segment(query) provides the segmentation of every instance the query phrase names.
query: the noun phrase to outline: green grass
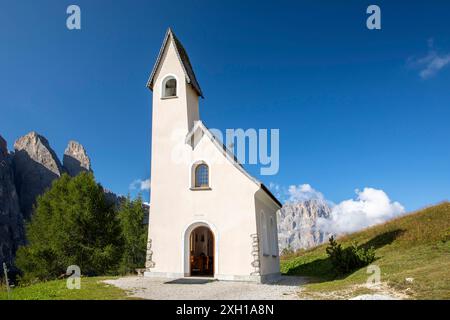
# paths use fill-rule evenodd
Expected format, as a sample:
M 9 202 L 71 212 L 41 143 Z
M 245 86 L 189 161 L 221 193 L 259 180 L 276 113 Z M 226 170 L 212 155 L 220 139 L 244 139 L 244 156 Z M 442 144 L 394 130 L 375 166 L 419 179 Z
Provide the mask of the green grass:
M 55 280 L 46 282 L 42 282 L 27 286 L 22 286 L 12 289 L 11 296 L 11 300 L 113 300 L 128 299 L 126 292 L 116 287 L 101 282 L 101 280 L 111 279 L 111 277 L 81 277 L 81 288 L 71 290 L 66 288 L 66 280 Z M 8 299 L 6 288 L 4 286 L 0 288 L 0 300 L 4 300 Z
M 381 281 L 387 289 L 412 299 L 450 299 L 450 203 L 446 202 L 362 231 L 339 238 L 338 242 L 345 247 L 355 241 L 364 246 L 368 247 L 373 246 L 376 250 L 376 260 L 372 263 L 380 267 L 381 273 Z M 301 294 L 305 297 L 340 298 L 346 298 L 371 291 L 364 286 L 369 275 L 365 267 L 345 276 L 337 276 L 325 251 L 326 244 L 307 250 L 302 250 L 290 255 L 282 257 L 281 264 L 282 273 L 290 275 L 310 276 L 312 281 Z M 413 282 L 408 282 L 405 278 L 414 278 Z

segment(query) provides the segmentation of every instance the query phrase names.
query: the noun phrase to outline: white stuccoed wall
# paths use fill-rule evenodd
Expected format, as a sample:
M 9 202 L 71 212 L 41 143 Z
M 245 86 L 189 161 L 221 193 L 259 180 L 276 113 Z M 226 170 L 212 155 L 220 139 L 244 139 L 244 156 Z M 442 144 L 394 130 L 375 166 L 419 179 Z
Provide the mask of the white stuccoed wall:
M 189 275 L 189 261 L 188 248 L 190 231 L 196 226 L 203 225 L 210 227 L 215 237 L 214 269 L 216 278 L 234 280 L 260 280 L 259 275 L 251 274 L 256 270 L 252 263 L 256 259 L 252 254 L 253 241 L 251 235 L 258 234 L 261 240 L 260 214 L 261 210 L 276 217 L 275 213 L 278 208 L 259 186 L 233 165 L 205 134 L 192 149 L 191 145 L 185 143 L 185 138 L 195 121 L 199 119 L 198 102 L 198 95 L 186 81 L 183 69 L 171 40 L 163 55 L 153 89 L 152 136 L 151 197 L 152 208 L 149 223 L 149 238 L 152 242 L 152 260 L 155 265 L 144 274 L 148 276 L 178 277 Z M 198 161 L 205 161 L 209 166 L 211 190 L 191 190 L 191 166 Z M 279 271 L 279 256 L 263 256 L 260 248 L 260 270 L 262 275 L 276 275 Z M 161 99 L 161 83 L 168 74 L 177 77 L 177 98 Z

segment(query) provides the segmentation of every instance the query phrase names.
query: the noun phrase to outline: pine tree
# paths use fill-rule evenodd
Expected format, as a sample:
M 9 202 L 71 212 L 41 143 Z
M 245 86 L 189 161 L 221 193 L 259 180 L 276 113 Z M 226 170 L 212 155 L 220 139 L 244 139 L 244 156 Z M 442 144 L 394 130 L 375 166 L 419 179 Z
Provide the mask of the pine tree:
M 145 211 L 144 211 L 140 194 L 135 200 L 131 200 L 129 194 L 128 197 L 124 199 L 118 213 L 124 244 L 124 248 L 120 268 L 121 273 L 125 274 L 134 272 L 135 268 L 142 268 L 145 263 L 147 232 L 145 225 L 143 224 Z
M 44 280 L 54 278 L 64 273 L 69 265 L 79 266 L 83 275 L 102 275 L 116 272 L 120 258 L 123 244 L 119 222 L 115 214 L 113 204 L 106 202 L 103 188 L 96 183 L 92 173 L 82 173 L 73 178 L 65 174 L 59 179 L 54 181 L 50 189 L 37 199 L 37 204 L 31 220 L 27 225 L 26 230 L 28 245 L 20 248 L 17 253 L 16 264 L 24 273 L 23 280 L 39 279 Z

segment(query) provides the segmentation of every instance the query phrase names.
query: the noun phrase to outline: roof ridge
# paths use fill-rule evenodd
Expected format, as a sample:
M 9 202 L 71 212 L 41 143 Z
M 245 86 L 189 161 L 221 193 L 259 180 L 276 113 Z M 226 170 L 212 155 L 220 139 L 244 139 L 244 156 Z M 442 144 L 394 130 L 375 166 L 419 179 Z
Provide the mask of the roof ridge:
M 157 70 L 161 61 L 165 48 L 170 38 L 173 40 L 176 52 L 184 71 L 187 82 L 191 84 L 199 96 L 203 98 L 204 97 L 199 84 L 197 80 L 191 63 L 188 55 L 186 51 L 181 42 L 170 27 L 168 27 L 161 47 L 155 64 L 153 68 L 150 76 L 147 82 L 147 87 L 153 91 L 154 82 Z
M 218 140 L 217 138 L 201 120 L 196 120 L 191 130 L 186 135 L 185 141 L 187 144 L 194 133 L 199 127 L 203 129 L 207 134 L 210 138 L 215 146 L 220 150 L 225 153 L 225 157 L 230 160 L 231 163 L 240 171 L 263 190 L 276 204 L 282 207 L 281 203 L 263 183 L 248 173 L 244 167 L 238 160 L 235 154 L 231 151 L 228 148 L 223 142 Z

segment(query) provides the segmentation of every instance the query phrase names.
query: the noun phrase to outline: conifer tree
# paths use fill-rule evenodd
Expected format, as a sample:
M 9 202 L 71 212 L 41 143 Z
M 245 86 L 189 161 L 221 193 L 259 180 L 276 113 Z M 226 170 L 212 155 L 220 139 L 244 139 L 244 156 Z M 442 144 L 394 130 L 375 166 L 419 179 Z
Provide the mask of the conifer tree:
M 143 223 L 145 212 L 142 203 L 142 199 L 140 195 L 135 200 L 131 200 L 129 195 L 123 200 L 118 213 L 124 244 L 124 248 L 120 268 L 121 273 L 130 273 L 134 272 L 136 268 L 144 268 L 146 251 L 147 229 Z
M 39 279 L 43 280 L 55 278 L 65 273 L 68 266 L 73 265 L 79 266 L 83 275 L 101 275 L 117 272 L 123 245 L 119 221 L 116 216 L 113 204 L 106 201 L 104 191 L 101 185 L 97 184 L 92 173 L 84 172 L 72 178 L 66 174 L 54 181 L 50 189 L 37 199 L 37 204 L 31 220 L 27 225 L 26 230 L 28 244 L 17 251 L 16 264 L 24 274 L 23 280 Z

